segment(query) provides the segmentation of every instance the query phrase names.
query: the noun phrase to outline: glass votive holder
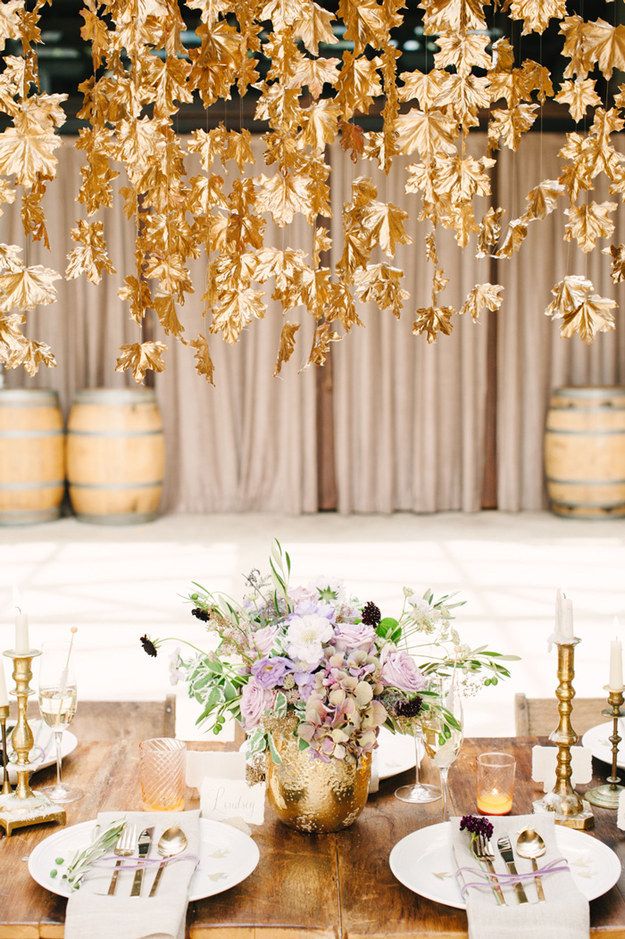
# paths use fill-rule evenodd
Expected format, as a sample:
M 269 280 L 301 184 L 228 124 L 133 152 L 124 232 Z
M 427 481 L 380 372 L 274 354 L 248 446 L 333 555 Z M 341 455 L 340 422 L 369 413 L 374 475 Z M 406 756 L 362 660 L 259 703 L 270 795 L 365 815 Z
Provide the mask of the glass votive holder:
M 144 810 L 153 811 L 176 811 L 184 809 L 185 795 L 186 744 L 182 741 L 172 738 L 154 738 L 139 742 L 140 755 L 139 770 L 142 800 Z
M 487 752 L 479 755 L 477 759 L 477 807 L 479 812 L 484 815 L 499 816 L 509 814 L 513 803 L 516 761 L 512 755 L 502 752 Z

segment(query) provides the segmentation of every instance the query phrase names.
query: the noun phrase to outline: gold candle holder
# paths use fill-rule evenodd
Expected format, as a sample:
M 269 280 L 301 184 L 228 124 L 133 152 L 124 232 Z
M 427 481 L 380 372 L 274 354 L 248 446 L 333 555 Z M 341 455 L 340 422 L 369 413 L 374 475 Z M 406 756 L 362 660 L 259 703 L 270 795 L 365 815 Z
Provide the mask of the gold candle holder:
M 2 751 L 2 767 L 3 779 L 1 792 L 3 796 L 10 795 L 12 790 L 9 780 L 8 767 L 7 736 L 7 721 L 9 717 L 10 710 L 8 705 L 0 707 L 0 727 Z
M 608 689 L 608 707 L 601 712 L 605 715 L 612 718 L 613 724 L 613 731 L 609 739 L 612 745 L 612 759 L 611 774 L 607 779 L 605 784 L 593 788 L 586 793 L 586 797 L 590 803 L 596 806 L 616 810 L 619 803 L 619 796 L 625 787 L 619 785 L 620 779 L 617 775 L 618 746 L 621 740 L 618 724 L 620 717 L 624 715 L 623 706 L 624 698 L 623 689 L 616 691 Z
M 11 737 L 16 756 L 17 785 L 14 791 L 7 794 L 3 793 L 0 799 L 0 825 L 9 837 L 15 829 L 28 826 L 53 822 L 64 823 L 66 819 L 66 814 L 64 809 L 56 805 L 46 796 L 40 793 L 34 793 L 30 786 L 31 769 L 29 762 L 30 753 L 34 745 L 34 737 L 27 717 L 28 699 L 33 692 L 30 686 L 32 675 L 32 660 L 42 653 L 38 650 L 31 650 L 24 654 L 7 649 L 3 654 L 13 662 L 12 676 L 15 683 L 15 696 L 17 700 L 17 719 Z
M 558 726 L 548 738 L 558 747 L 556 766 L 556 782 L 553 790 L 541 799 L 534 803 L 534 812 L 555 814 L 555 823 L 580 830 L 588 830 L 594 826 L 594 818 L 589 803 L 578 794 L 571 784 L 571 747 L 575 745 L 579 738 L 572 726 L 571 717 L 575 693 L 573 685 L 574 674 L 574 650 L 580 640 L 576 637 L 566 641 L 555 640 L 558 651 L 558 677 L 559 683 L 556 689 L 558 704 L 559 721 Z

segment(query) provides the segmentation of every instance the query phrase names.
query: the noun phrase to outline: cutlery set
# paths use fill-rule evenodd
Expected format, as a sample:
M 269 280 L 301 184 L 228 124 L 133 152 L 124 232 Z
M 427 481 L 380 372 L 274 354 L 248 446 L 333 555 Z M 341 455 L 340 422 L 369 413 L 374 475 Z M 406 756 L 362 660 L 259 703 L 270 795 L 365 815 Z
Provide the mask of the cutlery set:
M 134 875 L 130 896 L 141 896 L 145 866 L 145 861 L 148 857 L 152 846 L 154 831 L 153 827 L 146 828 L 137 836 L 137 827 L 133 825 L 126 825 L 120 834 L 114 849 L 114 853 L 117 858 L 108 891 L 108 896 L 115 895 L 119 873 L 123 863 L 123 859 L 127 857 L 138 857 L 139 863 Z M 164 831 L 159 840 L 156 847 L 161 860 L 148 897 L 155 896 L 160 884 L 164 868 L 170 860 L 184 851 L 187 846 L 187 837 L 178 826 Z
M 495 858 L 494 850 L 489 840 L 482 834 L 477 834 L 473 840 L 471 849 L 475 858 L 489 874 L 490 885 L 498 905 L 506 905 L 506 900 L 501 886 L 497 881 L 493 862 Z M 538 869 L 537 859 L 545 854 L 546 850 L 545 842 L 540 835 L 531 828 L 527 828 L 519 834 L 516 844 L 516 850 L 519 857 L 530 860 L 535 873 Z M 497 845 L 500 855 L 511 875 L 518 876 L 513 847 L 509 836 L 505 835 L 498 838 Z M 529 902 L 525 889 L 521 883 L 514 883 L 514 890 L 519 904 Z M 545 901 L 545 896 L 541 878 L 537 875 L 534 879 L 538 901 Z

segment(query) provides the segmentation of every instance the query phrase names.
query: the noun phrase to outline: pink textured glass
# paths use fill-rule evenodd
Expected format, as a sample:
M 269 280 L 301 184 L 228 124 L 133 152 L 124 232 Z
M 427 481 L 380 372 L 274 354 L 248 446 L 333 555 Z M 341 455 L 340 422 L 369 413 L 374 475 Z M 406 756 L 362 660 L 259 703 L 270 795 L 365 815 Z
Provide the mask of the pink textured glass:
M 186 743 L 172 738 L 154 738 L 143 741 L 139 744 L 140 752 L 140 778 L 143 808 L 150 811 L 174 811 L 184 809 L 185 797 L 185 779 Z

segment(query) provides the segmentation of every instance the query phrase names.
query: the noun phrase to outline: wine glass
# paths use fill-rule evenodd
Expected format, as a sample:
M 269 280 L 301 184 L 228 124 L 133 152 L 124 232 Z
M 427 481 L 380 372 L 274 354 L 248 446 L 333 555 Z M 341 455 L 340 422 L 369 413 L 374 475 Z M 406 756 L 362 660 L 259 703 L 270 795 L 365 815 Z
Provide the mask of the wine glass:
M 394 796 L 401 801 L 416 804 L 425 804 L 437 801 L 441 798 L 441 791 L 438 787 L 420 782 L 420 769 L 419 765 L 423 750 L 424 736 L 422 729 L 420 728 L 414 733 L 415 753 L 415 782 L 410 785 L 404 785 L 395 790 Z
M 442 797 L 442 817 L 444 821 L 448 820 L 449 796 L 448 778 L 450 768 L 456 760 L 460 750 L 463 738 L 462 724 L 463 718 L 462 698 L 459 692 L 454 674 L 448 683 L 443 683 L 441 689 L 441 703 L 446 710 L 455 720 L 459 726 L 450 728 L 452 734 L 448 737 L 442 732 L 445 723 L 443 715 L 436 715 L 424 726 L 424 739 L 426 752 L 438 769 L 440 777 Z
M 56 749 L 56 785 L 42 789 L 55 803 L 63 804 L 73 802 L 81 798 L 83 794 L 81 790 L 65 786 L 62 782 L 62 744 L 63 734 L 75 715 L 77 707 L 77 687 L 71 660 L 71 642 L 69 646 L 61 647 L 44 646 L 39 669 L 39 686 L 38 699 L 41 718 L 53 731 Z

